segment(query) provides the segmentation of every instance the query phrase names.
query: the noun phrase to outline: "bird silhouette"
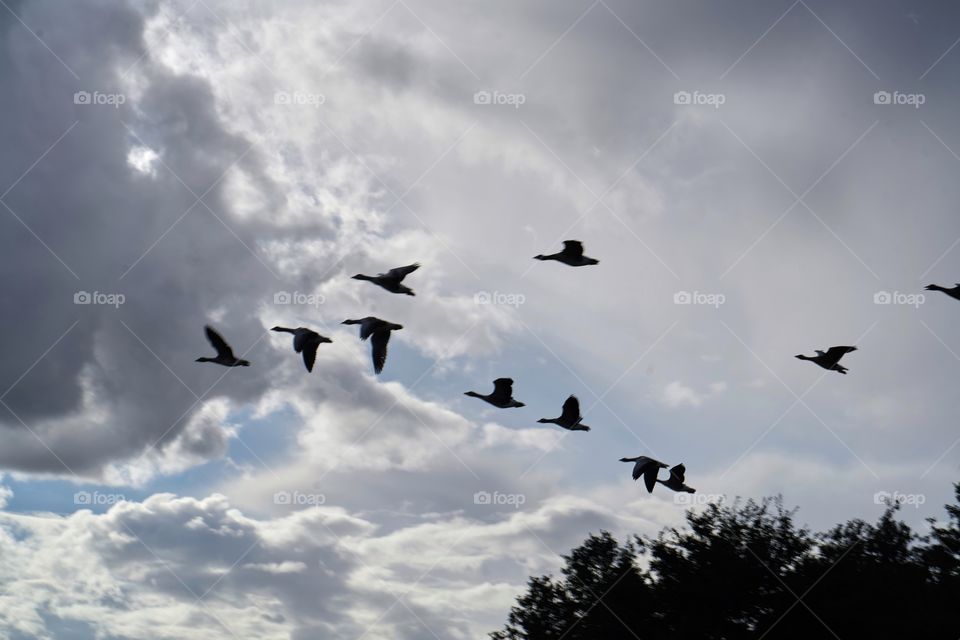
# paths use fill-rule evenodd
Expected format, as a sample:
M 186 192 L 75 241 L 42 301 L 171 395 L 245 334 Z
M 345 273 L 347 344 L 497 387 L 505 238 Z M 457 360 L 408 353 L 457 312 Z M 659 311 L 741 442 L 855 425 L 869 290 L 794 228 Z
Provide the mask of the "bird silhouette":
M 294 350 L 298 353 L 302 353 L 303 362 L 308 372 L 312 372 L 316 356 L 318 346 L 322 343 L 332 343 L 332 340 L 315 332 L 308 328 L 304 327 L 299 327 L 295 329 L 278 326 L 275 326 L 270 330 L 278 332 L 284 332 L 293 334 L 293 344 Z
M 380 374 L 384 367 L 387 355 L 387 346 L 392 331 L 403 329 L 402 325 L 389 322 L 375 317 L 370 316 L 360 319 L 347 319 L 341 324 L 352 325 L 360 324 L 360 339 L 364 341 L 371 337 L 372 357 L 375 373 Z
M 840 359 L 846 354 L 857 350 L 857 347 L 849 346 L 835 346 L 830 348 L 825 352 L 820 350 L 816 350 L 817 355 L 812 357 L 803 355 L 794 356 L 799 359 L 811 361 L 825 369 L 836 371 L 842 374 L 846 374 L 848 369 L 839 364 Z
M 376 276 L 371 276 L 360 274 L 352 276 L 353 279 L 368 281 L 373 283 L 383 288 L 392 293 L 414 296 L 414 291 L 401 283 L 406 276 L 415 271 L 421 266 L 418 262 L 410 265 L 396 268 L 390 270 L 385 273 L 381 273 Z
M 938 291 L 942 292 L 951 297 L 955 299 L 960 300 L 960 283 L 957 283 L 955 287 L 949 288 L 944 287 L 934 284 L 929 285 L 924 288 L 927 290 L 934 291 Z
M 203 357 L 197 358 L 195 362 L 211 362 L 229 367 L 244 366 L 249 366 L 250 362 L 246 360 L 235 357 L 231 348 L 218 332 L 208 325 L 205 328 L 205 333 L 208 340 L 217 352 L 217 356 L 213 358 Z
M 695 493 L 695 489 L 684 484 L 685 476 L 685 467 L 682 463 L 671 468 L 669 477 L 666 481 L 657 479 L 657 482 L 670 489 L 677 492 Z
M 581 423 L 582 418 L 578 399 L 574 395 L 570 395 L 564 403 L 562 409 L 562 413 L 560 417 L 551 419 L 543 418 L 539 419 L 537 423 L 546 423 L 555 424 L 570 431 L 590 431 L 591 427 Z
M 485 395 L 472 391 L 465 392 L 465 395 L 481 399 L 498 408 L 517 408 L 525 406 L 525 404 L 516 400 L 512 396 L 512 390 L 513 380 L 509 378 L 499 378 L 493 381 L 494 389 L 492 393 Z
M 657 481 L 659 469 L 668 467 L 667 465 L 654 459 L 644 456 L 629 458 L 621 458 L 620 462 L 635 462 L 632 473 L 633 480 L 637 480 L 643 475 L 646 488 L 651 494 Z
M 598 260 L 583 255 L 584 250 L 583 245 L 580 241 L 574 240 L 567 240 L 563 242 L 565 248 L 560 252 L 548 255 L 538 255 L 533 258 L 542 261 L 551 260 L 555 260 L 574 267 L 599 264 Z

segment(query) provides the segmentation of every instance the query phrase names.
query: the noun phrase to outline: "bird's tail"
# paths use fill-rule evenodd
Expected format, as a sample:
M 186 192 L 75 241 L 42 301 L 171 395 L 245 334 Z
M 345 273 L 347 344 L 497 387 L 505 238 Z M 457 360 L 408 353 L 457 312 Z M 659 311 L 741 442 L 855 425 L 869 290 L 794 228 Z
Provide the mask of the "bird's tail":
M 571 430 L 587 431 L 591 431 L 591 427 L 583 424 L 578 424 L 571 428 Z

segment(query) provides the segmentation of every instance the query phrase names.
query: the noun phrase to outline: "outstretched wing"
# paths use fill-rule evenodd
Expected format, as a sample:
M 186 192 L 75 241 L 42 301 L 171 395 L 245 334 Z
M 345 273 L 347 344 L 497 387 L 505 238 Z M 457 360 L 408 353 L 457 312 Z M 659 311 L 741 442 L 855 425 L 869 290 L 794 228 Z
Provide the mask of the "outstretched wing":
M 375 319 L 365 319 L 361 322 L 360 329 L 360 340 L 367 340 L 375 330 L 377 323 Z
M 834 346 L 827 350 L 825 354 L 825 357 L 831 365 L 837 364 L 844 355 L 857 350 L 857 347 L 851 346 Z
M 234 355 L 231 348 L 222 337 L 221 335 L 208 325 L 204 327 L 207 339 L 217 352 L 218 356 L 233 359 Z
M 396 268 L 389 270 L 385 275 L 398 281 L 402 280 L 406 276 L 420 268 L 420 263 L 415 263 L 410 265 Z
M 576 396 L 572 395 L 567 398 L 563 405 L 562 412 L 560 419 L 561 421 L 569 424 L 575 424 L 581 420 L 579 401 Z
M 563 242 L 564 246 L 563 253 L 571 257 L 582 257 L 584 250 L 583 245 L 580 241 L 574 240 L 567 240 Z
M 320 342 L 315 340 L 305 343 L 298 351 L 302 350 L 302 355 L 305 366 L 309 373 L 311 372 L 315 362 L 317 350 Z
M 655 461 L 648 461 L 643 469 L 644 482 L 648 492 L 652 493 L 656 483 L 659 469 L 661 468 L 660 463 L 656 463 Z
M 371 341 L 372 349 L 372 357 L 375 373 L 380 374 L 384 366 L 387 356 L 387 347 L 391 332 L 387 330 L 373 332 Z
M 509 378 L 499 378 L 493 381 L 494 389 L 492 396 L 499 401 L 507 401 L 512 395 L 512 390 L 513 380 Z
M 685 479 L 685 465 L 681 463 L 677 465 L 670 469 L 670 474 L 680 481 L 682 483 Z

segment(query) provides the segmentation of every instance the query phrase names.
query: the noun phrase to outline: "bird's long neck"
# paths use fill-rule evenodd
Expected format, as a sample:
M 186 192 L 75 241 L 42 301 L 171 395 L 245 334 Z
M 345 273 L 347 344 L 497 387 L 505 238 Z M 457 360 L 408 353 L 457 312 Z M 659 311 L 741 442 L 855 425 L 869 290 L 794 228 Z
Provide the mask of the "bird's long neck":
M 376 278 L 363 274 L 358 274 L 354 276 L 353 275 L 353 279 L 372 281 Z
M 937 291 L 941 291 L 942 292 L 947 291 L 947 288 L 939 285 L 933 284 L 926 287 L 927 290 Z
M 479 398 L 485 397 L 480 394 L 476 392 L 472 391 L 467 391 L 469 392 L 465 392 L 465 395 L 472 397 Z
M 279 332 L 295 333 L 295 330 L 291 328 L 281 327 L 274 327 L 273 330 Z

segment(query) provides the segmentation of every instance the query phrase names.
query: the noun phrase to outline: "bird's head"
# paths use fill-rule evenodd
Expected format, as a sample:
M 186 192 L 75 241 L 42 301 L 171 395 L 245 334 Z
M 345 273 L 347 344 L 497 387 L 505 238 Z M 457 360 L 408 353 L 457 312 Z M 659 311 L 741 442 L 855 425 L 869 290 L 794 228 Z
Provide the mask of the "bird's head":
M 542 418 L 537 420 L 538 423 L 548 423 L 551 422 L 547 419 Z
M 329 338 L 324 336 L 320 336 L 319 338 L 319 342 L 324 343 L 331 343 L 334 341 L 333 340 Z
M 356 279 L 361 280 L 366 279 L 367 275 L 366 277 L 364 274 L 358 274 L 351 276 L 352 279 Z
M 794 356 L 796 357 L 795 358 L 803 360 L 808 358 L 806 356 L 802 354 L 798 354 Z
M 359 320 L 351 319 L 346 319 L 348 320 L 344 320 L 341 324 L 348 325 L 359 324 L 360 322 Z

